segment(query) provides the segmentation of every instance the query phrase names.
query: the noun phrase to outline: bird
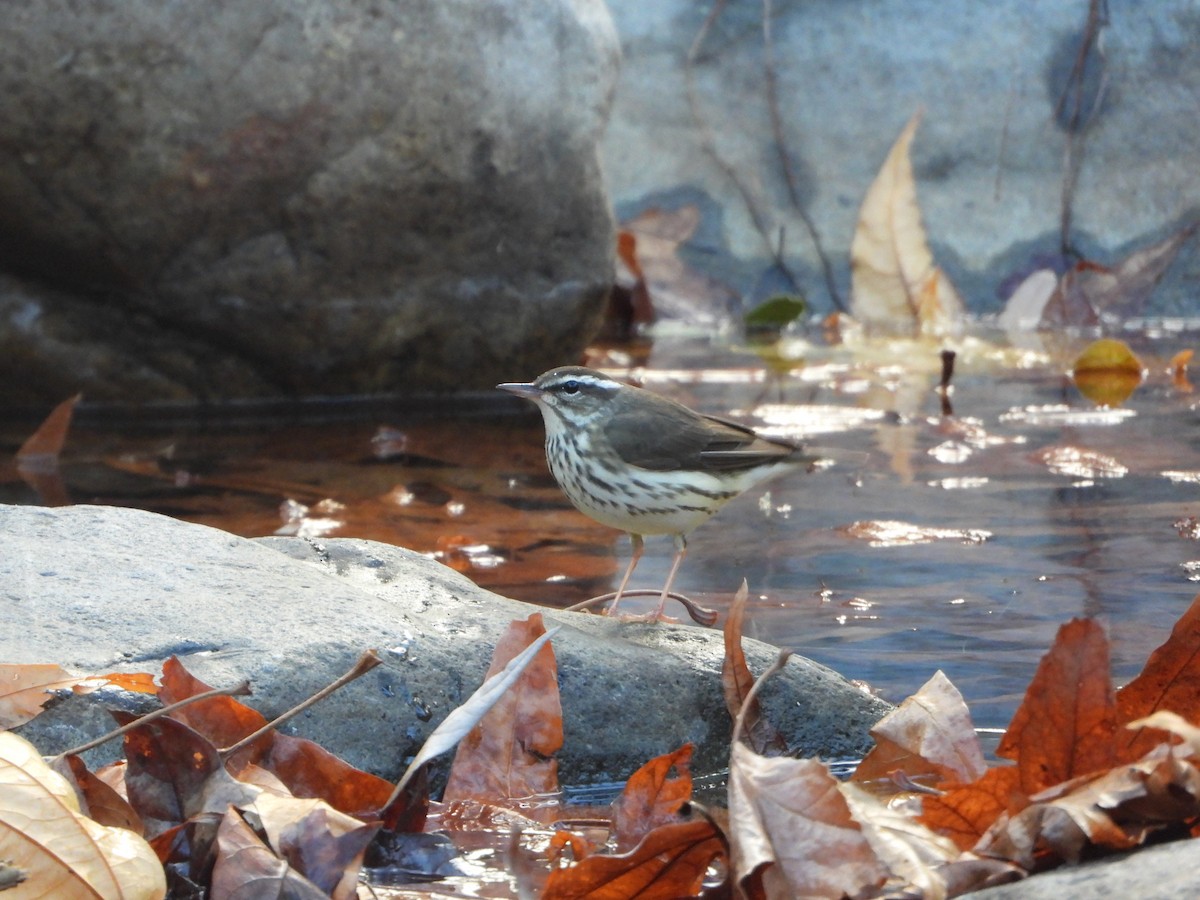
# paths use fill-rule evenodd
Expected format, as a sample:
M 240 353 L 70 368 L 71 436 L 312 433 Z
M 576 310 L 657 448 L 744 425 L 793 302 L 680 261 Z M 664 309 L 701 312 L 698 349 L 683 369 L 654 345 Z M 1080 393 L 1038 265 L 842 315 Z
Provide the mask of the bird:
M 657 608 L 647 621 L 661 622 L 667 597 L 686 554 L 688 535 L 736 496 L 781 472 L 801 466 L 812 468 L 821 460 L 786 438 L 765 436 L 744 425 L 697 412 L 677 402 L 579 365 L 551 369 L 528 383 L 501 383 L 496 388 L 535 402 L 545 426 L 545 452 L 549 470 L 572 504 L 588 517 L 631 536 L 632 557 L 607 612 L 613 616 L 642 555 L 646 535 L 671 535 L 676 551 Z

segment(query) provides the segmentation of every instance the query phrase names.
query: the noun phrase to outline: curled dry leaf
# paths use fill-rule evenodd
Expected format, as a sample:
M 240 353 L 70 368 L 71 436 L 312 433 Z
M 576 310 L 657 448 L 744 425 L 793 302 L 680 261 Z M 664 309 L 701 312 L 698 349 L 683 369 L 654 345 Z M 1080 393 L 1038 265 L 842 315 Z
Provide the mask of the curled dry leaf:
M 20 726 L 40 713 L 44 704 L 52 698 L 50 691 L 69 688 L 80 680 L 78 676 L 74 676 L 58 665 L 47 664 L 11 665 L 0 665 L 0 730 L 9 730 Z
M 19 467 L 36 467 L 56 464 L 65 442 L 75 407 L 82 398 L 82 394 L 78 394 L 58 404 L 38 428 L 22 445 L 17 452 L 16 457 Z
M 929 774 L 937 776 L 939 781 L 972 782 L 984 774 L 986 766 L 967 706 L 961 694 L 940 669 L 920 690 L 883 718 L 870 732 L 877 744 L 857 768 L 853 780 L 861 781 L 885 777 L 892 771 L 899 770 L 911 777 Z
M 877 856 L 887 867 L 893 875 L 892 894 L 903 888 L 914 889 L 923 900 L 941 900 L 948 895 L 947 884 L 938 869 L 960 857 L 959 849 L 953 841 L 928 829 L 906 812 L 894 810 L 853 783 L 841 783 L 840 789 L 854 818 L 860 825 L 864 835 Z
M 943 334 L 953 330 L 961 320 L 963 304 L 950 281 L 935 265 L 922 222 L 910 157 L 910 147 L 920 120 L 919 112 L 907 124 L 891 149 L 863 201 L 851 247 L 852 287 L 852 314 L 862 322 L 891 327 L 909 326 L 918 333 Z
M 212 875 L 211 896 L 217 898 L 285 897 L 289 900 L 328 900 L 329 895 L 304 877 L 263 843 L 235 810 L 230 809 L 222 820 L 217 833 L 218 852 Z
M 748 596 L 748 585 L 744 579 L 730 607 L 724 627 L 724 652 L 721 681 L 726 705 L 732 719 L 737 721 L 739 714 L 743 715 L 742 737 L 756 752 L 766 755 L 780 755 L 788 750 L 785 739 L 762 713 L 758 699 L 753 697 L 743 713 L 743 707 L 755 681 L 746 661 L 742 645 L 742 633 L 745 607 Z
M 292 865 L 310 881 L 326 892 L 335 900 L 348 900 L 356 896 L 358 874 L 366 848 L 378 830 L 378 824 L 366 824 L 333 808 L 322 800 L 277 797 L 264 792 L 255 799 L 252 808 L 257 814 L 271 846 L 279 857 Z
M 1169 823 L 1186 823 L 1200 815 L 1200 774 L 1192 763 L 1176 757 L 1162 750 L 1132 764 L 1117 766 L 1100 774 L 1059 785 L 1033 798 L 1030 806 L 1013 816 L 1000 819 L 976 846 L 979 853 L 1007 858 L 1030 870 L 1043 854 L 1068 862 L 1077 862 L 1089 846 L 1118 851 L 1142 844 L 1149 832 Z
M 751 893 L 760 884 L 767 898 L 856 896 L 868 888 L 880 886 L 889 875 L 855 821 L 835 779 L 820 761 L 761 757 L 740 743 L 732 747 L 729 781 L 729 834 L 735 883 Z
M 89 898 L 119 898 L 123 900 L 156 900 L 166 895 L 165 872 L 151 848 L 142 837 L 124 828 L 103 826 L 81 814 L 73 787 L 45 764 L 35 747 L 12 733 L 0 733 L 0 859 L 23 873 L 26 879 L 17 890 L 19 896 Z
M 1192 222 L 1157 243 L 1139 249 L 1111 268 L 1088 261 L 1080 261 L 1063 275 L 1056 290 L 1045 305 L 1042 317 L 1042 326 L 1093 325 L 1102 317 L 1125 318 L 1140 315 L 1148 299 L 1163 277 L 1179 251 L 1194 235 L 1200 223 Z

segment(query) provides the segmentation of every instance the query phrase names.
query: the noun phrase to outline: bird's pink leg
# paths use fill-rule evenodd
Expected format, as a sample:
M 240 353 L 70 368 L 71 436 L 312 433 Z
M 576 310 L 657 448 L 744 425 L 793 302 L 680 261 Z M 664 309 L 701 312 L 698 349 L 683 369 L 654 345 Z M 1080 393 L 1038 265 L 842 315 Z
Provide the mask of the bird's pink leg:
M 663 611 L 676 575 L 687 553 L 686 536 L 679 534 L 674 537 L 676 552 L 655 612 L 649 621 L 656 622 L 663 620 Z
M 644 541 L 641 535 L 630 533 L 632 549 L 631 560 L 621 581 L 613 599 L 605 614 L 609 616 L 614 615 L 618 604 L 622 597 L 635 568 L 643 555 L 644 547 Z

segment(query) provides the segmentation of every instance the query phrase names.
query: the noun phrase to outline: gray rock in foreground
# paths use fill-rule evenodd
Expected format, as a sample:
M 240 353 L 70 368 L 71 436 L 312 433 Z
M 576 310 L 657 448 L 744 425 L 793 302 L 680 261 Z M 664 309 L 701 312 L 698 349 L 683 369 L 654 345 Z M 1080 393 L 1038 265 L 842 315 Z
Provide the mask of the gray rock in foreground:
M 176 654 L 191 672 L 213 685 L 228 686 L 248 677 L 255 692 L 247 701 L 271 718 L 333 681 L 367 648 L 378 648 L 386 663 L 292 721 L 284 729 L 312 739 L 359 767 L 394 779 L 434 726 L 481 684 L 495 641 L 511 620 L 526 617 L 538 608 L 491 594 L 436 562 L 397 547 L 359 540 L 248 539 L 145 512 L 102 507 L 42 508 L 0 505 L 0 618 L 9 625 L 0 634 L 0 662 L 57 663 L 78 672 L 157 671 L 164 659 Z M 565 785 L 622 780 L 647 759 L 690 741 L 696 743 L 695 773 L 718 772 L 727 762 L 730 727 L 720 688 L 723 636 L 717 630 L 614 622 L 595 616 L 543 610 L 547 624 L 565 623 L 554 640 L 564 712 L 565 745 L 560 756 L 560 777 Z M 764 708 L 798 755 L 857 756 L 869 745 L 867 731 L 889 707 L 818 664 L 795 656 L 764 691 Z M 103 694 L 58 703 L 21 730 L 44 753 L 56 753 L 110 727 L 96 708 Z M 746 639 L 745 651 L 752 669 L 761 672 L 777 655 L 774 647 Z
M 1017 882 L 963 895 L 980 900 L 1051 900 L 1109 898 L 1124 900 L 1177 900 L 1181 898 L 1200 896 L 1200 841 L 1192 839 L 1138 850 L 1114 859 L 1107 859 L 1059 869 Z

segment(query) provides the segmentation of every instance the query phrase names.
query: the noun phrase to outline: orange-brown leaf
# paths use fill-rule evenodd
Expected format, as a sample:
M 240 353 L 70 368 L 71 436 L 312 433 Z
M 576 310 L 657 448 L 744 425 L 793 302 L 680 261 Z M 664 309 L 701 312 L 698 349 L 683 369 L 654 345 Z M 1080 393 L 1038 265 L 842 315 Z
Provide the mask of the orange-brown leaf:
M 33 434 L 22 444 L 16 455 L 18 463 L 23 464 L 56 461 L 65 442 L 75 407 L 83 395 L 78 394 L 58 404 Z
M 257 711 L 228 696 L 218 696 L 190 704 L 173 713 L 172 718 L 189 726 L 219 749 L 231 746 L 264 726 L 267 720 Z M 159 699 L 165 706 L 212 689 L 209 685 L 189 673 L 177 657 L 172 657 L 164 663 Z M 226 764 L 230 771 L 235 773 L 249 763 L 257 763 L 270 745 L 272 734 L 267 734 L 228 759 Z
M 1108 640 L 1101 625 L 1090 619 L 1074 619 L 1059 628 L 1054 644 L 1041 661 L 1022 702 L 997 749 L 997 755 L 1016 761 L 1022 790 L 1030 795 L 1076 777 L 1110 768 L 1115 762 L 1116 706 L 1110 677 Z
M 690 743 L 671 753 L 659 756 L 646 763 L 629 778 L 622 793 L 613 804 L 613 822 L 618 850 L 622 852 L 636 845 L 647 834 L 658 827 L 676 820 L 680 809 L 691 797 L 692 787 L 690 764 L 693 748 Z M 678 773 L 676 778 L 668 777 L 673 768 Z
M 593 854 L 574 866 L 553 871 L 541 896 L 542 900 L 620 900 L 674 900 L 698 895 L 707 867 L 724 852 L 724 844 L 710 823 L 705 819 L 663 826 L 653 831 L 629 853 L 616 856 Z
M 556 793 L 559 789 L 555 755 L 562 746 L 562 714 L 557 682 L 557 668 L 552 646 L 546 644 L 516 681 L 459 744 L 444 794 L 444 801 L 471 799 L 503 805 L 506 801 Z M 541 614 L 536 612 L 524 621 L 514 621 L 497 644 L 487 678 L 499 673 L 511 659 L 545 632 Z M 550 816 L 556 813 L 548 807 L 540 807 Z
M 1020 789 L 1018 769 L 1006 766 L 989 769 L 981 778 L 969 784 L 947 785 L 943 795 L 922 798 L 923 810 L 920 821 L 929 828 L 950 838 L 963 851 L 971 849 L 1002 813 L 1013 813 L 1028 804 Z
M 1200 596 L 1198 596 L 1175 625 L 1167 641 L 1153 652 L 1140 674 L 1116 693 L 1117 719 L 1122 725 L 1145 717 L 1158 710 L 1172 711 L 1195 724 L 1200 724 Z M 1164 733 L 1155 729 L 1143 728 L 1135 730 L 1122 729 L 1116 738 L 1117 753 L 1121 761 L 1134 761 L 1165 739 Z
M 884 777 L 898 769 L 911 777 L 926 774 L 936 775 L 940 781 L 971 782 L 985 774 L 986 766 L 970 715 L 962 696 L 940 669 L 919 691 L 882 719 L 871 731 L 877 744 L 855 771 L 854 780 L 861 781 Z
M 338 811 L 361 817 L 368 817 L 380 809 L 390 796 L 393 785 L 384 779 L 358 769 L 308 739 L 275 733 L 268 750 L 258 764 L 277 776 L 296 798 L 317 798 L 323 800 Z

